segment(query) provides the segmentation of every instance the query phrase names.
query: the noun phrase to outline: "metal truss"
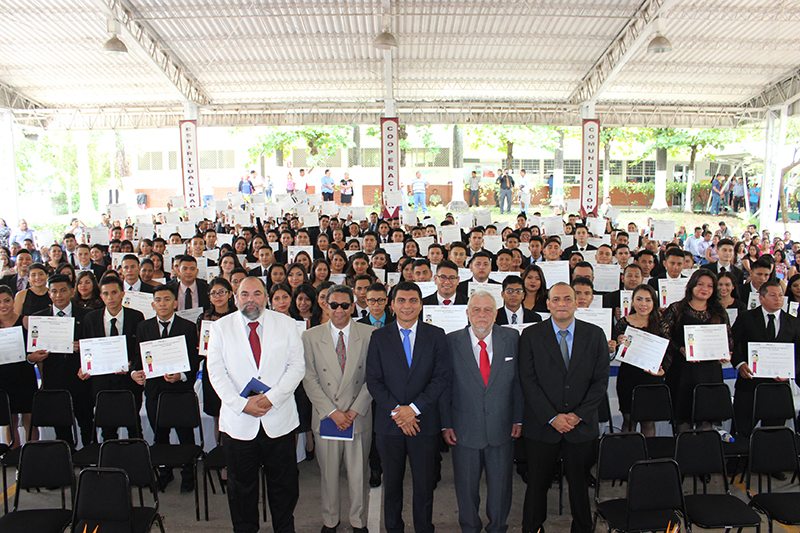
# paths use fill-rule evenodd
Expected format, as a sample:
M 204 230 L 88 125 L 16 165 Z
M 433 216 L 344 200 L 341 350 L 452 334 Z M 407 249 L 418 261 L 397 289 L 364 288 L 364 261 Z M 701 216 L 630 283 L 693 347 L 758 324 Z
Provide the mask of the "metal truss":
M 800 68 L 796 68 L 789 76 L 769 85 L 765 88 L 756 96 L 743 103 L 744 108 L 759 109 L 766 109 L 781 106 L 789 106 L 788 112 L 789 116 L 794 116 L 798 110 L 797 103 L 800 98 Z
M 44 128 L 47 120 L 38 113 L 45 108 L 42 105 L 22 95 L 13 88 L 0 82 L 0 109 L 4 108 L 10 109 L 16 113 L 19 112 L 25 115 L 27 124 Z
M 153 68 L 157 75 L 179 94 L 185 102 L 200 105 L 208 105 L 211 101 L 210 97 L 204 92 L 178 59 L 165 47 L 159 35 L 145 23 L 137 20 L 137 15 L 133 8 L 119 0 L 94 0 L 107 16 L 115 18 L 120 24 L 120 29 L 126 38 L 126 42 L 134 45 L 138 52 Z
M 384 113 L 384 104 L 379 101 L 345 103 L 319 102 L 264 104 L 229 104 L 200 108 L 199 121 L 200 126 L 236 127 L 261 126 L 338 125 L 377 124 Z M 398 115 L 402 124 L 490 124 L 513 125 L 577 126 L 581 124 L 579 106 L 564 104 L 535 104 L 472 101 L 474 102 L 398 102 Z M 623 127 L 733 128 L 750 121 L 762 120 L 764 115 L 759 110 L 746 110 L 736 107 L 661 106 L 626 104 L 611 104 L 595 106 L 596 116 L 604 126 Z M 61 109 L 38 111 L 36 116 L 46 116 L 50 129 L 127 129 L 176 127 L 185 114 L 182 106 L 171 107 L 96 109 L 71 110 Z M 19 109 L 14 111 L 18 121 L 24 124 L 33 117 L 32 111 Z

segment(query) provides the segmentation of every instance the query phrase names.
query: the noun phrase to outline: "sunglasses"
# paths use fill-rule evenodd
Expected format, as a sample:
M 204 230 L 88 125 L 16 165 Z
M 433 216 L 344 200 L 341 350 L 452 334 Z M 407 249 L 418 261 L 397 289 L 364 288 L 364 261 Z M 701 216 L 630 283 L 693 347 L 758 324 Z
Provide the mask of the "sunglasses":
M 331 309 L 334 310 L 338 309 L 340 306 L 344 311 L 348 310 L 351 305 L 350 303 L 346 303 L 330 302 L 328 304 Z

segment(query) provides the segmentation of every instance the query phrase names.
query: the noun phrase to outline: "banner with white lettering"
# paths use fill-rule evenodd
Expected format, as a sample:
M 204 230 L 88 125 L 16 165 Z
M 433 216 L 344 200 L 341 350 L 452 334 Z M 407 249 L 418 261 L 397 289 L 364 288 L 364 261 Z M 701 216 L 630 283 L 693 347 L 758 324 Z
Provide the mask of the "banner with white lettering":
M 584 119 L 582 123 L 582 149 L 581 184 L 581 215 L 585 217 L 590 213 L 597 214 L 598 202 L 599 160 L 599 139 L 600 127 L 599 120 L 595 119 Z
M 400 190 L 399 177 L 399 119 L 395 117 L 388 118 L 381 118 L 381 127 L 382 185 L 382 193 L 388 193 Z M 388 216 L 393 217 L 397 216 L 397 206 L 393 206 L 392 213 L 384 213 L 384 216 Z
M 181 159 L 183 183 L 183 190 L 185 201 L 186 208 L 202 207 L 201 202 L 199 174 L 199 156 L 197 142 L 197 120 L 182 120 L 180 123 L 181 147 Z

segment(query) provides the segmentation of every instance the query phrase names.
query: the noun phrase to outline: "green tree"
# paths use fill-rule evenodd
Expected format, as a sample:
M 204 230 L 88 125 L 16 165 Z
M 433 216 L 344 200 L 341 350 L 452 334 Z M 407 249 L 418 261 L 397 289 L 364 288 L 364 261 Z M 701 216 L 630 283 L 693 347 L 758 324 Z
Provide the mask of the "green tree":
M 513 161 L 513 152 L 515 145 L 524 146 L 535 146 L 552 152 L 559 148 L 559 134 L 556 128 L 544 126 L 510 125 L 470 125 L 464 127 L 465 139 L 465 145 L 472 149 L 477 149 L 484 146 L 505 154 L 505 166 L 511 168 Z
M 338 150 L 352 145 L 352 128 L 348 126 L 304 126 L 300 127 L 274 127 L 268 134 L 258 137 L 255 144 L 248 149 L 252 164 L 261 156 L 269 156 L 278 151 L 286 153 L 295 145 L 302 142 L 308 149 L 307 163 L 314 166 L 323 165 L 326 158 L 334 156 Z
M 400 124 L 398 133 L 400 153 L 400 167 L 406 167 L 406 153 L 414 147 L 414 141 L 408 138 L 419 140 L 424 147 L 429 150 L 430 157 L 435 157 L 439 152 L 441 147 L 437 140 L 438 136 L 443 133 L 440 126 L 424 125 L 408 125 Z M 380 127 L 375 126 L 371 126 L 366 129 L 366 135 L 370 137 L 380 138 L 381 132 Z

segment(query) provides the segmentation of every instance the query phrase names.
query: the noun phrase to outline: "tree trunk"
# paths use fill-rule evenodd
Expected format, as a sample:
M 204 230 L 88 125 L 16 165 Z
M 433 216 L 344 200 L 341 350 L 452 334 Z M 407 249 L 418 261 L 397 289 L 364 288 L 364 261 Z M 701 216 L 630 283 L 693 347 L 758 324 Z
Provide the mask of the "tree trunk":
M 351 149 L 354 151 L 353 164 L 355 166 L 362 166 L 361 142 L 360 127 L 357 125 L 353 125 L 353 135 L 354 147 Z
M 781 172 L 780 181 L 779 197 L 781 212 L 782 210 L 782 220 L 784 224 L 790 223 L 788 201 L 785 192 L 785 181 L 786 177 L 791 170 L 800 165 L 800 161 L 796 161 L 788 166 L 783 168 Z
M 611 143 L 610 139 L 604 143 L 604 153 L 603 176 L 603 201 L 610 196 L 610 165 Z
M 511 169 L 513 168 L 513 155 L 514 143 L 511 141 L 506 141 L 506 168 Z
M 453 168 L 463 168 L 463 162 L 464 142 L 463 129 L 457 125 L 453 125 L 453 149 L 452 162 Z
M 693 212 L 693 207 L 692 188 L 695 172 L 695 162 L 698 149 L 697 145 L 690 146 L 691 150 L 690 157 L 688 174 L 686 188 L 685 199 L 684 212 L 691 213 Z
M 668 208 L 666 197 L 666 189 L 667 173 L 666 169 L 667 165 L 667 148 L 656 148 L 656 165 L 655 188 L 652 209 L 657 210 L 664 210 Z
M 551 205 L 565 205 L 564 176 L 564 131 L 559 129 L 558 131 L 559 137 L 559 144 L 554 153 L 553 187 L 551 202 Z
M 403 147 L 404 143 L 408 136 L 405 125 L 400 125 L 398 129 L 398 136 L 400 143 L 400 166 L 405 168 L 406 164 L 406 151 Z
M 276 166 L 281 167 L 284 165 L 284 153 L 282 149 L 276 149 L 275 152 Z

